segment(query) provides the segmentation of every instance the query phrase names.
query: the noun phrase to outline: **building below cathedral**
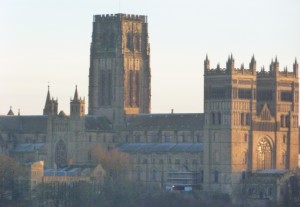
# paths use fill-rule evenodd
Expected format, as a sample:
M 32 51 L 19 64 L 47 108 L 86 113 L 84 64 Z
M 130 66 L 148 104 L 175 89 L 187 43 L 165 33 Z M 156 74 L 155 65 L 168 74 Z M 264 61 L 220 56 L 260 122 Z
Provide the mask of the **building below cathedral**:
M 94 15 L 89 74 L 89 99 L 88 114 L 85 113 L 85 99 L 79 97 L 77 86 L 71 103 L 69 115 L 62 111 L 58 112 L 58 101 L 51 98 L 49 87 L 42 116 L 32 116 L 14 115 L 12 108 L 6 116 L 0 116 L 0 153 L 10 155 L 22 163 L 44 160 L 46 168 L 60 168 L 71 164 L 82 165 L 92 163 L 91 153 L 95 146 L 100 146 L 106 149 L 116 148 L 131 155 L 134 163 L 129 175 L 137 180 L 159 185 L 163 188 L 170 186 L 190 186 L 196 189 L 233 194 L 248 180 L 265 180 L 261 178 L 267 174 L 274 178 L 282 178 L 286 173 L 290 173 L 298 167 L 299 141 L 299 96 L 298 63 L 294 61 L 292 73 L 286 69 L 280 72 L 277 58 L 271 62 L 269 70 L 257 71 L 254 55 L 247 70 L 243 64 L 239 69 L 235 65 L 235 61 L 232 55 L 228 58 L 225 69 L 218 66 L 212 70 L 208 57 L 204 61 L 204 113 L 187 114 L 181 113 L 150 114 L 151 93 L 150 46 L 148 39 L 148 25 L 146 16 L 117 14 L 113 15 Z M 277 195 L 280 190 L 275 180 L 260 186 L 259 190 L 252 186 L 249 195 L 260 198 L 272 197 L 273 200 L 281 197 Z

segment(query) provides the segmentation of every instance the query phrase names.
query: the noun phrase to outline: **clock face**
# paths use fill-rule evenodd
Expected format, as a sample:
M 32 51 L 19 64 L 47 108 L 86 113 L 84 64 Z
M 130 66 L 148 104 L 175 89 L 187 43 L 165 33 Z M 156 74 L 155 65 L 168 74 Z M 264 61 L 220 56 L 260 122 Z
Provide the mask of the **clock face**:
M 60 139 L 58 143 L 56 144 L 55 155 L 55 162 L 58 168 L 60 168 L 67 165 L 67 152 L 66 145 L 63 141 L 63 140 Z

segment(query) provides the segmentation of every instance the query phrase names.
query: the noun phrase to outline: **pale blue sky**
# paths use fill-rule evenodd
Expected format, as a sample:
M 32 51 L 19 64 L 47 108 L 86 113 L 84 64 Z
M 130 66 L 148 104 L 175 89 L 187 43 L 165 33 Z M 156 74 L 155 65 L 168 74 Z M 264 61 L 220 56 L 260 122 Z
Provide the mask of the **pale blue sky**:
M 88 83 L 89 51 L 91 39 L 93 14 L 102 14 L 125 13 L 148 15 L 149 33 L 151 49 L 152 89 L 152 112 L 156 113 L 165 112 L 170 112 L 172 108 L 177 112 L 203 112 L 203 61 L 207 52 L 213 68 L 219 63 L 224 67 L 229 54 L 232 53 L 238 66 L 243 62 L 247 67 L 253 53 L 256 57 L 258 68 L 262 66 L 268 67 L 272 59 L 277 55 L 282 70 L 286 65 L 290 71 L 296 56 L 300 62 L 300 0 L 209 0 L 205 1 L 199 0 L 125 0 L 121 1 L 113 0 L 0 0 L 0 114 L 6 114 L 11 106 L 16 114 L 19 107 L 22 114 L 41 114 L 45 101 L 48 82 L 50 82 L 51 95 L 59 99 L 59 109 L 69 113 L 69 102 L 77 83 L 80 95 L 88 99 Z

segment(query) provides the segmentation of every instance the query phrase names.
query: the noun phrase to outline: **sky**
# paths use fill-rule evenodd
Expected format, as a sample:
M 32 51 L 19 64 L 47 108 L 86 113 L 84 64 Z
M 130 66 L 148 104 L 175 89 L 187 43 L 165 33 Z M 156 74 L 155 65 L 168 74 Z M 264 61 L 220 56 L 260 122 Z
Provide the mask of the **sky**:
M 50 87 L 51 96 L 58 98 L 59 108 L 69 114 L 69 108 L 70 98 L 73 97 L 76 84 L 80 96 L 86 98 L 86 108 L 88 104 L 88 74 L 93 15 L 98 14 L 111 14 L 120 13 L 148 15 L 148 22 L 149 38 L 151 50 L 152 94 L 151 109 L 152 113 L 169 113 L 173 108 L 175 113 L 203 113 L 203 62 L 207 53 L 213 69 L 219 63 L 224 69 L 228 55 L 232 54 L 238 68 L 243 62 L 247 67 L 254 53 L 259 70 L 264 65 L 267 69 L 272 59 L 278 58 L 281 70 L 286 66 L 291 71 L 295 58 L 300 62 L 300 0 L 292 0 L 190 0 L 94 0 L 0 0 L 0 114 L 6 114 L 11 106 L 16 115 L 19 108 L 22 115 L 38 115 L 42 113 L 45 102 L 48 84 Z

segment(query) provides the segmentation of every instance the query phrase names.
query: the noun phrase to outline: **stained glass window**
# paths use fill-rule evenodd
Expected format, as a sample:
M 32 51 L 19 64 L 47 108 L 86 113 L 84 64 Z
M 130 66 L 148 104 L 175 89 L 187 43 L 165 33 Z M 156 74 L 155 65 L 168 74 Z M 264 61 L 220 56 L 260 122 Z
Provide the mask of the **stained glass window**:
M 266 138 L 262 138 L 259 142 L 257 148 L 257 169 L 260 170 L 267 169 L 271 169 L 272 167 L 272 148 L 270 143 Z

